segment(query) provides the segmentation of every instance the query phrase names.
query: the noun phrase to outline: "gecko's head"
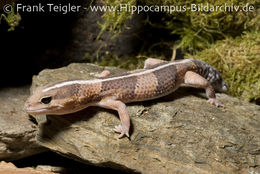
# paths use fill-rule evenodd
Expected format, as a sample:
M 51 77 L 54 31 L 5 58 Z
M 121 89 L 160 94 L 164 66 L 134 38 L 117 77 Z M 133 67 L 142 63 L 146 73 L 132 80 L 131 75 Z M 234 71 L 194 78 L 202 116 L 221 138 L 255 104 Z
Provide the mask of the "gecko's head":
M 227 92 L 229 88 L 228 84 L 224 81 L 220 75 L 219 73 L 216 78 L 211 82 L 211 84 L 216 91 L 225 93 L 226 92 Z
M 46 114 L 60 115 L 69 113 L 73 112 L 76 106 L 74 98 L 75 98 L 74 93 L 74 91 L 70 88 L 53 88 L 46 86 L 44 87 L 40 87 L 36 88 L 32 95 L 29 97 L 25 103 L 25 109 L 28 113 L 33 115 Z

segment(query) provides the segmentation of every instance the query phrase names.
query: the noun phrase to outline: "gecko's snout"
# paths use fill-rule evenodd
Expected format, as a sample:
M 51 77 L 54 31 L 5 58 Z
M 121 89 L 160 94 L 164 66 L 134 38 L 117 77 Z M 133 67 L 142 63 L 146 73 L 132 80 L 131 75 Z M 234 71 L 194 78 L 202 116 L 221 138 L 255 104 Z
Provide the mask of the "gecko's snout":
M 26 100 L 24 104 L 24 109 L 27 113 L 28 111 L 31 106 L 30 102 L 27 100 Z
M 30 104 L 27 99 L 24 104 L 24 108 L 26 111 L 26 107 L 27 109 L 30 105 Z
M 227 85 L 225 82 L 222 84 L 222 92 L 227 92 L 229 89 L 228 83 Z

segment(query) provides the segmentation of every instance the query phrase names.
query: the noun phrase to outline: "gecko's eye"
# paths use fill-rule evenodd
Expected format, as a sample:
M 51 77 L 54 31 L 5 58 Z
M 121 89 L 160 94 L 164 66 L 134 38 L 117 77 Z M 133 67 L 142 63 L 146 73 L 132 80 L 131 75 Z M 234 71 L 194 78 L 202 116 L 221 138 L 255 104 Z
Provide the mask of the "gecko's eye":
M 53 97 L 48 96 L 50 97 L 45 97 L 41 98 L 40 102 L 44 104 L 49 104 L 51 102 L 52 98 Z

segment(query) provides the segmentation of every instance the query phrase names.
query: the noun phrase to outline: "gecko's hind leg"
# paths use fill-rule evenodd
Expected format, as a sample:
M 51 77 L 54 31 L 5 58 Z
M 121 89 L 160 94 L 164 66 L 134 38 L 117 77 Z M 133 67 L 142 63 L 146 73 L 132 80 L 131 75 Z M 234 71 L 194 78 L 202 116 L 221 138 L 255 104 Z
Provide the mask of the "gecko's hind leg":
M 144 65 L 144 69 L 150 68 L 151 67 L 157 64 L 164 62 L 165 62 L 167 61 L 153 58 L 149 58 L 145 60 Z
M 214 105 L 218 107 L 218 106 L 222 106 L 223 107 L 224 105 L 216 99 L 216 97 L 214 89 L 208 81 L 203 77 L 196 73 L 191 71 L 187 71 L 184 77 L 184 83 L 190 86 L 197 87 L 205 89 L 207 97 L 208 97 L 208 101 L 207 102 Z

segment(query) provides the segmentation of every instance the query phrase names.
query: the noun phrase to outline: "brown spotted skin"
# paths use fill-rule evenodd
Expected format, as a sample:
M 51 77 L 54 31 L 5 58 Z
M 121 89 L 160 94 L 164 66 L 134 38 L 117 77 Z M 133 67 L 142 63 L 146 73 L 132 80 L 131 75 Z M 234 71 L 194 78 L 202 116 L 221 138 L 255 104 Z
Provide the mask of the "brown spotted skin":
M 179 83 L 177 81 L 177 69 L 175 65 L 170 65 L 172 66 L 169 66 L 160 70 L 157 70 L 152 73 L 155 75 L 157 83 L 156 90 L 156 96 L 162 96 L 163 94 L 167 94 L 166 95 L 172 92 L 177 88 Z
M 191 61 L 188 69 L 186 66 L 179 66 L 177 69 L 176 65 L 171 65 L 164 68 L 155 70 L 150 73 L 146 73 L 139 75 L 120 79 L 108 80 L 112 77 L 102 79 L 109 79 L 103 82 L 101 87 L 100 96 L 103 98 L 107 96 L 115 96 L 117 100 L 122 101 L 126 103 L 128 102 L 141 101 L 148 100 L 161 97 L 173 92 L 175 90 L 176 90 L 183 81 L 184 75 L 178 76 L 178 73 L 185 74 L 185 72 L 192 68 L 192 63 Z M 149 70 L 159 66 L 168 64 L 170 62 L 163 62 L 162 64 L 151 67 Z M 131 74 L 131 73 L 126 73 L 122 76 Z M 112 76 L 115 77 L 121 77 L 119 76 Z M 141 72 L 140 70 L 135 72 Z
M 104 98 L 108 96 L 115 96 L 116 98 L 116 99 L 124 101 L 133 100 L 135 97 L 135 86 L 137 81 L 137 77 L 135 76 L 131 76 L 133 77 L 121 78 L 123 79 L 110 80 L 102 82 L 102 84 L 100 94 L 102 98 Z
M 91 84 L 79 85 L 81 86 L 79 91 L 77 95 L 78 100 L 80 104 L 87 104 L 100 101 L 102 97 L 100 94 L 101 93 L 101 89 L 102 83 L 93 83 L 95 84 Z
M 136 101 L 140 101 L 144 99 L 151 98 L 153 98 L 156 94 L 158 83 L 156 76 L 152 73 L 150 73 L 146 75 L 141 75 L 137 77 L 137 82 L 135 86 L 135 96 L 137 96 L 133 99 Z

